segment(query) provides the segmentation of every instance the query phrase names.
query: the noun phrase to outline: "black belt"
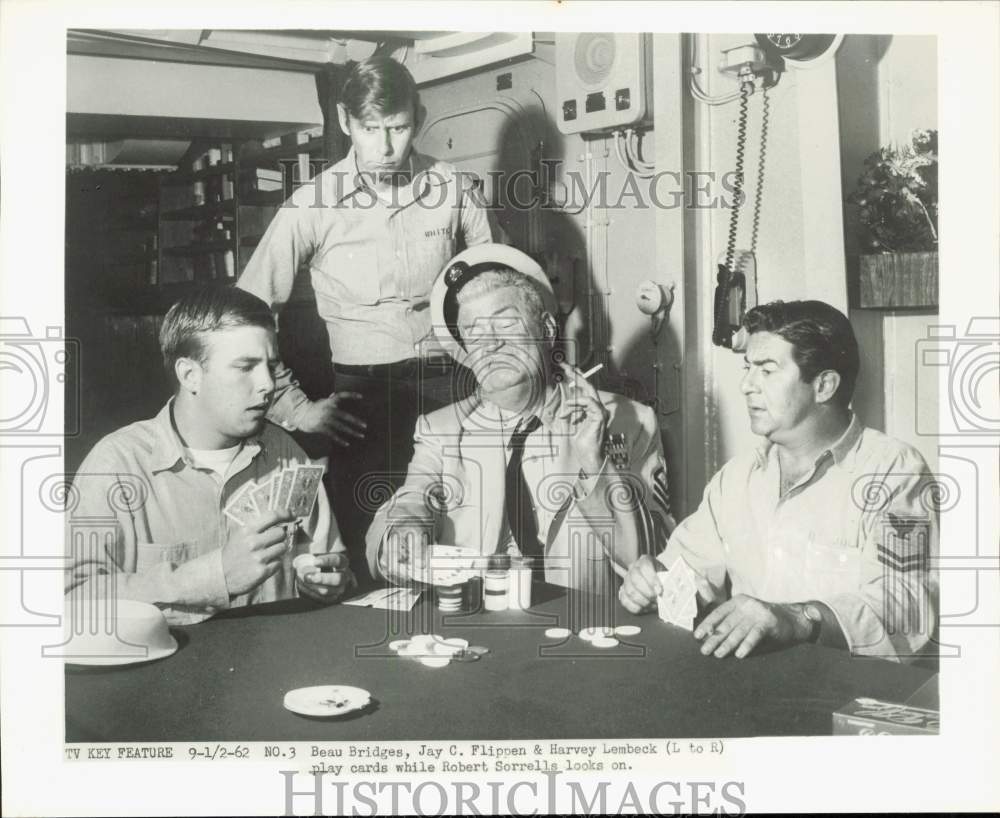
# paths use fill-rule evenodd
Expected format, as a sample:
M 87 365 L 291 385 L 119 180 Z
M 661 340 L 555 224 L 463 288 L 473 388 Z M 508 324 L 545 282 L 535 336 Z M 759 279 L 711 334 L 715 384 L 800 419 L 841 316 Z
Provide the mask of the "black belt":
M 380 378 L 411 379 L 418 377 L 431 377 L 449 375 L 455 366 L 453 359 L 447 356 L 435 356 L 424 358 L 411 358 L 390 363 L 363 365 L 333 363 L 335 373 L 340 373 L 365 377 Z

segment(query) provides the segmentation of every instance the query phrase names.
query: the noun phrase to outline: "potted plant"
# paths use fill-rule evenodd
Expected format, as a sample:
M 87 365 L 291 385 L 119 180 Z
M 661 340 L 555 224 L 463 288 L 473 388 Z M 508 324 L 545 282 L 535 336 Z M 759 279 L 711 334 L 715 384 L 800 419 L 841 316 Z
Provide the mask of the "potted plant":
M 909 145 L 882 147 L 867 158 L 856 190 L 848 196 L 848 202 L 858 207 L 859 238 L 862 249 L 859 265 L 859 307 L 932 307 L 937 305 L 938 281 L 938 185 L 937 132 L 933 130 L 916 130 Z

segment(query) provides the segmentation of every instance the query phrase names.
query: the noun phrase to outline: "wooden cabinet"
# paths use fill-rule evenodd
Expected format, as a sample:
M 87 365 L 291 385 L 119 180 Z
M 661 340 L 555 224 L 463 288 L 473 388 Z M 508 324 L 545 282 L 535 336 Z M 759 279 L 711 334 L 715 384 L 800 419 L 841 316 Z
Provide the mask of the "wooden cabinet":
M 100 437 L 132 421 L 153 416 L 174 388 L 160 361 L 158 334 L 165 312 L 183 294 L 210 283 L 234 284 L 267 227 L 296 180 L 306 178 L 292 167 L 319 168 L 325 140 L 313 138 L 301 143 L 293 134 L 274 147 L 266 147 L 258 141 L 229 142 L 205 141 L 193 145 L 179 170 L 173 172 L 93 170 L 66 173 L 66 298 L 67 336 L 79 341 L 81 352 L 79 379 L 65 387 L 80 396 L 80 433 L 66 442 L 66 466 L 72 472 Z M 282 355 L 311 396 L 323 394 L 332 383 L 328 339 L 306 274 L 299 276 L 292 302 L 282 312 L 279 339 Z

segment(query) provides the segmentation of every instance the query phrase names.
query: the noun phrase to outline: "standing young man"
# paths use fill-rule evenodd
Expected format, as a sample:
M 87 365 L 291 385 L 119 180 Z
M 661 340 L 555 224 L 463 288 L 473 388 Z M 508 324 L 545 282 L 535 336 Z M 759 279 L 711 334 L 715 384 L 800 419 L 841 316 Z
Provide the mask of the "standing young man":
M 300 188 L 277 213 L 237 284 L 279 309 L 288 299 L 299 268 L 308 267 L 320 317 L 326 322 L 335 374 L 334 393 L 311 401 L 284 368 L 278 374 L 279 387 L 270 416 L 286 428 L 327 434 L 338 445 L 329 474 L 331 499 L 358 574 L 365 579 L 364 535 L 381 493 L 401 482 L 411 455 L 416 415 L 454 400 L 454 367 L 431 333 L 429 298 L 435 277 L 455 253 L 460 237 L 467 247 L 492 240 L 487 215 L 469 180 L 449 165 L 418 153 L 411 148 L 424 116 L 414 81 L 407 68 L 388 57 L 373 57 L 356 65 L 346 79 L 338 106 L 339 121 L 352 146 L 346 157 Z
M 264 510 L 240 522 L 225 512 L 231 500 L 252 481 L 263 486 L 287 468 L 309 464 L 306 455 L 287 433 L 264 419 L 273 395 L 277 356 L 273 317 L 267 304 L 238 288 L 200 290 L 181 299 L 166 314 L 159 338 L 165 366 L 176 384 L 175 394 L 155 418 L 131 424 L 103 438 L 88 455 L 73 480 L 74 504 L 69 516 L 71 562 L 67 578 L 67 593 L 99 595 L 113 591 L 117 597 L 158 604 L 173 625 L 198 623 L 222 609 L 304 595 L 323 602 L 334 602 L 351 583 L 346 554 L 322 490 L 310 515 L 297 526 L 290 514 Z M 114 521 L 114 535 L 95 548 L 86 537 L 81 543 L 72 537 L 74 520 Z M 298 576 L 292 563 L 297 555 L 312 553 L 315 568 Z

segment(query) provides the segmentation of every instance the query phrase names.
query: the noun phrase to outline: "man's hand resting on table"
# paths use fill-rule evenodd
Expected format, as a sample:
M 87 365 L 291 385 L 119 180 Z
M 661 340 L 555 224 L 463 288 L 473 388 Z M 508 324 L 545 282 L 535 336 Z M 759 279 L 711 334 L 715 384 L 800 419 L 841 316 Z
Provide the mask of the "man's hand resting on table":
M 694 638 L 704 642 L 700 651 L 705 655 L 714 654 L 718 659 L 733 653 L 738 659 L 748 655 L 765 639 L 772 643 L 785 645 L 808 641 L 813 633 L 813 622 L 803 613 L 803 605 L 770 603 L 744 595 L 737 595 L 714 608 L 693 631 Z M 619 598 L 625 608 L 634 614 L 646 613 L 655 606 L 657 597 L 663 590 L 656 573 L 665 569 L 651 556 L 643 555 L 630 567 L 619 592 Z M 697 592 L 702 604 L 710 603 L 714 596 L 711 587 L 703 577 L 695 576 Z
M 813 631 L 813 622 L 805 616 L 802 605 L 770 603 L 745 595 L 740 594 L 725 602 L 710 612 L 694 631 L 695 638 L 703 641 L 701 652 L 705 655 L 714 654 L 719 659 L 734 652 L 738 659 L 748 655 L 765 639 L 774 644 L 786 645 L 809 641 Z
M 338 407 L 345 401 L 362 399 L 363 395 L 353 392 L 335 392 L 326 398 L 309 402 L 297 420 L 297 428 L 303 432 L 324 434 L 331 438 L 339 445 L 345 447 L 350 446 L 352 439 L 364 439 L 367 426 L 366 421 Z
M 301 595 L 323 603 L 332 603 L 338 600 L 354 582 L 354 577 L 349 567 L 349 558 L 345 551 L 335 551 L 323 554 L 303 554 L 296 557 L 294 561 L 297 587 Z

